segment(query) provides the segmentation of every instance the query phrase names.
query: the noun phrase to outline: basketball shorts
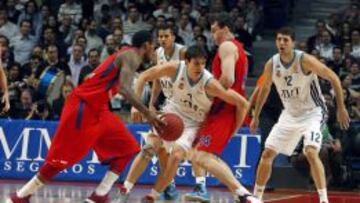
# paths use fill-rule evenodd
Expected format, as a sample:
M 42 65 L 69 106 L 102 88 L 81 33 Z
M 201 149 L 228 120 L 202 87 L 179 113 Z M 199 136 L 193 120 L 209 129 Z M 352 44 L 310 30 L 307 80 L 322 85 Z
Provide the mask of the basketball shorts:
M 321 149 L 322 139 L 321 126 L 324 119 L 324 114 L 321 108 L 315 108 L 311 110 L 304 112 L 304 114 L 300 116 L 295 117 L 291 115 L 284 109 L 281 114 L 277 123 L 273 127 L 265 143 L 265 148 L 273 149 L 275 152 L 290 156 L 293 152 L 301 139 L 304 138 L 304 147 L 311 146 L 315 148 L 319 151 Z
M 99 159 L 103 164 L 113 159 L 129 156 L 138 153 L 140 149 L 135 139 L 128 130 L 123 122 L 114 114 L 108 110 L 100 111 L 95 111 L 88 106 L 85 101 L 82 100 L 74 94 L 70 94 L 66 101 L 59 124 L 47 156 L 46 162 L 57 168 L 64 169 L 69 167 L 78 162 L 86 156 L 92 148 L 94 149 Z
M 215 114 L 210 114 L 203 123 L 197 134 L 196 140 L 194 144 L 198 150 L 208 152 L 220 156 L 225 148 L 232 137 L 235 130 L 236 118 L 235 111 L 236 113 L 235 107 L 233 108 L 226 108 L 222 109 Z

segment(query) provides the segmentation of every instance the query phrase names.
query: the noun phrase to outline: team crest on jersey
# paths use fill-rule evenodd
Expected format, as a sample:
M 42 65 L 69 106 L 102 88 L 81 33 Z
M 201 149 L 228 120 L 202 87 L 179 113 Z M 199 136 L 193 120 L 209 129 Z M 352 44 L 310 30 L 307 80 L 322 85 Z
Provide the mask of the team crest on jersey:
M 281 77 L 280 65 L 278 63 L 276 66 L 276 75 L 277 77 Z
M 185 89 L 184 88 L 184 83 L 179 83 L 178 88 L 181 90 Z
M 211 143 L 211 136 L 207 135 L 208 136 L 201 136 L 199 142 L 200 146 L 203 146 L 208 147 Z

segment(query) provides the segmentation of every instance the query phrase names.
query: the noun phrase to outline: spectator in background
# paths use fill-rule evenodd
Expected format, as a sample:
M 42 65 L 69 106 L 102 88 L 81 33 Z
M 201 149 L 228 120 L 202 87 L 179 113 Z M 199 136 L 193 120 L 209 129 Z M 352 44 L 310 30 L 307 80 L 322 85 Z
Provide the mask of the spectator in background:
M 51 15 L 51 13 L 50 6 L 46 4 L 42 4 L 40 10 L 40 14 L 41 20 L 44 26 L 44 22 L 48 20 Z
M 85 32 L 85 36 L 87 40 L 86 53 L 90 50 L 95 48 L 96 49 L 101 50 L 103 45 L 103 41 L 97 34 L 97 24 L 95 20 L 93 19 L 91 19 L 88 23 L 87 27 L 87 31 Z
M 352 57 L 351 53 L 352 51 L 352 46 L 351 42 L 345 42 L 343 45 L 343 53 L 344 57 Z
M 334 48 L 333 46 L 333 52 L 332 54 L 333 58 L 327 62 L 327 66 L 331 68 L 339 77 L 342 69 L 344 69 L 344 61 L 342 57 L 342 51 L 340 47 L 335 46 Z
M 113 35 L 108 35 L 106 38 L 105 42 L 105 46 L 103 48 L 101 52 L 100 61 L 102 62 L 109 56 L 114 53 L 117 49 L 117 44 L 115 39 Z
M 355 101 L 351 106 L 351 115 L 352 113 L 351 117 L 353 121 L 360 121 L 360 97 L 359 95 L 356 99 L 355 97 Z
M 46 101 L 47 100 L 39 100 L 33 104 L 32 108 L 29 114 L 26 118 L 26 120 L 53 120 L 52 110 L 50 106 Z
M 16 61 L 23 65 L 24 64 L 28 61 L 33 48 L 35 47 L 36 43 L 36 38 L 30 34 L 31 28 L 31 21 L 27 20 L 23 20 L 20 24 L 20 33 L 14 37 L 10 39 L 10 47 L 13 49 L 15 57 L 15 61 Z
M 25 89 L 23 89 L 20 96 L 20 102 L 16 103 L 14 107 L 12 108 L 11 109 L 11 117 L 13 118 L 20 119 L 24 119 L 28 116 L 32 109 L 33 103 L 33 92 L 31 89 L 27 88 Z
M 86 57 L 85 53 L 87 52 L 85 52 L 87 45 L 87 38 L 86 40 L 85 36 L 81 35 L 77 36 L 76 35 L 76 38 L 74 38 L 75 40 L 73 41 L 73 45 L 68 48 L 67 50 L 67 54 L 70 55 L 71 55 L 73 48 L 75 44 L 81 45 L 84 49 L 84 57 Z
M 112 22 L 111 21 L 111 17 L 103 17 L 100 22 L 101 23 L 99 28 L 97 32 L 97 35 L 102 38 L 101 39 L 105 41 L 106 37 L 111 34 L 111 26 Z
M 10 103 L 12 104 L 16 102 L 19 97 L 19 96 L 21 89 L 25 84 L 22 80 L 21 67 L 22 66 L 18 63 L 14 63 L 9 66 L 7 77 L 8 81 L 8 87 Z
M 6 36 L 5 37 L 9 40 L 10 40 L 19 33 L 19 29 L 17 25 L 13 23 L 8 20 L 8 13 L 6 8 L 4 7 L 0 7 L 0 35 Z
M 30 21 L 32 26 L 31 29 L 30 34 L 34 36 L 35 36 L 36 39 L 39 39 L 42 31 L 43 21 L 43 20 L 39 12 L 38 11 L 37 5 L 35 4 L 34 0 L 30 0 L 26 2 L 25 7 L 20 16 L 19 15 L 18 24 L 19 24 L 24 20 L 28 20 Z
M 351 32 L 351 40 L 352 50 L 350 54 L 354 57 L 358 59 L 360 59 L 360 33 L 359 29 L 356 29 Z
M 81 70 L 86 64 L 84 57 L 83 58 L 84 52 L 84 48 L 83 46 L 78 44 L 74 44 L 73 47 L 71 55 L 69 60 L 68 63 L 69 69 L 70 67 L 71 75 L 70 80 L 74 86 L 74 87 L 78 86 L 80 74 Z
M 57 120 L 60 118 L 61 114 L 65 101 L 68 96 L 72 91 L 74 88 L 72 84 L 73 83 L 64 83 L 61 89 L 61 96 L 57 99 L 53 101 L 53 107 L 54 119 Z
M 69 16 L 72 20 L 72 24 L 75 25 L 79 23 L 82 17 L 82 8 L 79 4 L 75 3 L 75 0 L 65 0 L 65 3 L 61 4 L 61 5 L 58 12 L 58 19 L 59 21 L 63 21 L 63 19 L 65 16 Z
M 0 35 L 0 46 L 2 47 L 2 51 L 0 56 L 2 63 L 3 68 L 6 69 L 8 68 L 8 66 L 14 63 L 14 56 L 13 52 L 9 48 L 9 39 L 2 35 Z
M 7 0 L 6 3 L 6 8 L 8 15 L 7 14 L 9 21 L 10 21 L 15 24 L 18 22 L 18 19 L 21 13 L 22 12 L 17 9 L 16 10 L 15 4 L 16 6 L 15 2 L 16 4 L 15 0 Z
M 178 35 L 183 39 L 186 46 L 190 46 L 192 44 L 193 40 L 193 32 L 190 20 L 188 15 L 186 14 L 181 14 L 179 21 L 178 30 Z
M 60 24 L 58 28 L 58 29 L 60 36 L 61 40 L 62 40 L 68 45 L 72 44 L 73 36 L 74 31 L 76 30 L 76 26 L 73 25 L 72 22 L 73 21 L 70 15 L 64 15 L 60 21 L 59 19 Z
M 248 31 L 245 27 L 245 17 L 240 15 L 241 16 L 237 16 L 234 21 L 234 34 L 237 40 L 241 41 L 244 45 L 245 49 L 250 52 L 252 51 L 252 37 Z
M 338 30 L 340 23 L 340 19 L 338 14 L 334 13 L 332 13 L 328 18 L 328 19 L 325 26 L 327 30 L 331 33 L 332 36 L 338 36 L 339 34 L 339 30 Z
M 359 64 L 356 60 L 356 62 L 353 62 L 351 66 L 349 76 L 350 76 L 352 81 L 352 85 L 350 87 L 355 90 L 355 91 L 360 92 L 360 69 Z
M 87 76 L 100 64 L 100 54 L 98 50 L 96 49 L 91 49 L 88 53 L 88 64 L 82 68 L 80 73 L 79 80 L 79 85 L 82 84 L 83 81 L 86 80 Z
M 351 39 L 351 26 L 349 22 L 346 21 L 342 23 L 340 32 L 338 36 L 341 40 L 340 41 L 342 45 L 346 42 L 349 42 Z
M 113 17 L 111 23 L 111 28 L 113 32 L 115 29 L 119 29 L 123 30 L 123 22 L 121 18 L 119 17 Z
M 169 2 L 166 0 L 160 0 L 159 3 L 158 9 L 153 12 L 152 15 L 156 17 L 156 18 L 160 16 L 161 15 L 165 17 L 166 18 L 172 17 L 171 10 L 170 12 L 169 6 Z
M 324 58 L 328 61 L 333 59 L 333 48 L 336 46 L 330 41 L 332 41 L 331 36 L 329 31 L 325 30 L 321 33 L 320 43 L 317 46 L 316 44 L 316 49 L 319 50 L 320 54 L 320 56 Z
M 245 11 L 246 21 L 248 24 L 248 28 L 250 35 L 251 33 L 253 37 L 259 40 L 261 39 L 260 35 L 259 34 L 260 30 L 259 29 L 260 22 L 261 12 L 258 8 L 255 0 L 250 0 L 248 3 Z
M 116 28 L 113 32 L 113 36 L 115 40 L 117 48 L 121 48 L 124 45 L 130 45 L 131 43 L 131 39 L 129 35 L 124 35 L 123 30 L 118 28 Z
M 321 41 L 322 33 L 326 30 L 325 23 L 323 20 L 318 20 L 316 23 L 316 33 L 312 36 L 308 38 L 307 42 L 307 46 L 309 50 L 312 50 L 316 48 L 316 46 L 320 45 Z
M 142 30 L 151 30 L 151 26 L 148 23 L 144 22 L 136 6 L 129 6 L 128 11 L 128 17 L 124 24 L 124 25 L 123 29 L 125 34 L 130 36 L 130 38 L 132 37 L 135 32 Z
M 36 74 L 36 78 L 39 78 L 43 71 L 47 69 L 47 68 L 56 69 L 60 71 L 63 71 L 66 76 L 70 76 L 71 74 L 71 72 L 69 66 L 65 63 L 59 60 L 59 51 L 56 45 L 50 45 L 45 49 L 45 53 L 46 55 L 44 63 L 37 69 Z

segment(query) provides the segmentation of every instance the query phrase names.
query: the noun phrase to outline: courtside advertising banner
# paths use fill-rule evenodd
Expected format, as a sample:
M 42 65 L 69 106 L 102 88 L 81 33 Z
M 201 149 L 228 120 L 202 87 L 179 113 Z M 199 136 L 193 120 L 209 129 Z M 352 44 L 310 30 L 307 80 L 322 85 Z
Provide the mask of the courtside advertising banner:
M 42 164 L 43 164 L 52 140 L 57 127 L 57 122 L 41 121 L 5 120 L 0 120 L 0 179 L 18 179 L 25 180 L 29 179 L 36 174 Z M 260 135 L 250 135 L 248 128 L 242 128 L 230 141 L 221 158 L 229 165 L 235 175 L 243 184 L 248 186 L 253 185 L 255 176 L 256 166 L 260 153 Z M 82 161 L 63 171 L 56 177 L 56 180 L 63 181 L 74 181 L 91 182 L 101 180 L 109 166 L 100 164 L 94 152 L 90 152 Z M 179 185 L 194 185 L 195 181 L 193 175 L 190 161 L 183 161 L 180 165 L 177 171 L 176 182 Z M 148 167 L 138 182 L 140 184 L 153 184 L 160 172 L 157 157 L 153 157 Z M 136 138 L 140 145 L 144 145 L 144 137 L 148 135 L 149 131 L 149 125 L 128 124 L 128 127 Z M 215 178 L 208 174 L 207 182 L 209 186 L 216 186 L 220 184 Z M 128 166 L 122 175 L 119 181 L 121 182 L 125 179 L 129 166 Z

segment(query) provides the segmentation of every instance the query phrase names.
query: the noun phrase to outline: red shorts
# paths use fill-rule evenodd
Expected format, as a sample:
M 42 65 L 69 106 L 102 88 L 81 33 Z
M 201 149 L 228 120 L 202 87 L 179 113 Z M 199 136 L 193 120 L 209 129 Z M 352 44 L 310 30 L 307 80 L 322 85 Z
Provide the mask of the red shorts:
M 228 108 L 221 110 L 215 114 L 211 114 L 207 117 L 202 126 L 198 131 L 197 142 L 197 150 L 204 151 L 215 154 L 220 156 L 233 135 L 235 128 L 236 117 L 235 112 L 236 112 L 235 107 L 230 109 Z
M 108 110 L 99 111 L 95 111 L 92 109 L 82 100 L 78 96 L 71 94 L 67 99 L 62 114 L 61 118 L 47 157 L 46 162 L 57 168 L 64 169 L 69 167 L 83 159 L 88 154 L 91 149 L 94 149 L 100 161 L 105 162 L 110 160 L 127 156 L 134 155 L 140 151 L 140 149 L 135 139 L 120 119 L 114 114 Z

